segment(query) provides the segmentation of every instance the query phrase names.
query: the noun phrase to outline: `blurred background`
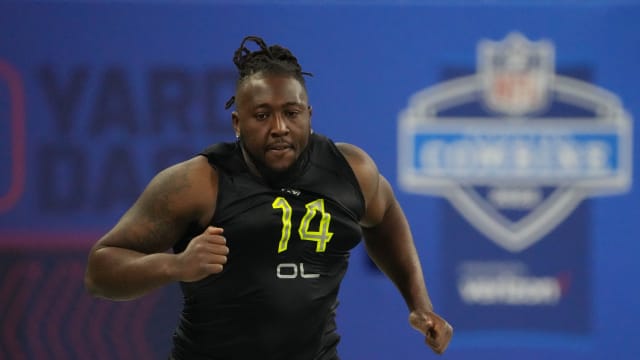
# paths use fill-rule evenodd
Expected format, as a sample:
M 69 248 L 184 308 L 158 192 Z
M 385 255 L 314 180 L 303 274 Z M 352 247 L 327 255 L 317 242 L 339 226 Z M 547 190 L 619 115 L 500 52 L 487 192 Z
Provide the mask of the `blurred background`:
M 211 143 L 234 139 L 224 102 L 233 94 L 236 74 L 231 57 L 245 35 L 257 35 L 291 49 L 307 72 L 314 131 L 358 145 L 368 152 L 391 183 L 409 218 L 435 309 L 452 323 L 456 333 L 444 359 L 639 359 L 640 289 L 637 285 L 640 211 L 637 183 L 638 154 L 633 145 L 639 134 L 633 120 L 639 115 L 640 1 L 434 1 L 148 1 L 2 1 L 0 10 L 0 359 L 166 359 L 182 300 L 176 284 L 132 302 L 114 302 L 88 297 L 81 284 L 89 247 L 116 222 L 158 170 L 193 155 Z M 353 250 L 349 272 L 342 286 L 338 314 L 342 359 L 414 359 L 437 358 L 408 325 L 405 304 L 391 283 L 373 267 L 360 246 Z

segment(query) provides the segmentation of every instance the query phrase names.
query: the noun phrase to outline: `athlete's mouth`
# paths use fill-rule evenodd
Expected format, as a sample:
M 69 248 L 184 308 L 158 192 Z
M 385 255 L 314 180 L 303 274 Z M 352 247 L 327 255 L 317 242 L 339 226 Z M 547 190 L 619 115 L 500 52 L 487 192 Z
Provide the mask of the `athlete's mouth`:
M 282 142 L 284 143 L 277 143 L 268 145 L 266 148 L 267 151 L 285 151 L 283 150 L 293 149 L 293 147 L 291 144 Z

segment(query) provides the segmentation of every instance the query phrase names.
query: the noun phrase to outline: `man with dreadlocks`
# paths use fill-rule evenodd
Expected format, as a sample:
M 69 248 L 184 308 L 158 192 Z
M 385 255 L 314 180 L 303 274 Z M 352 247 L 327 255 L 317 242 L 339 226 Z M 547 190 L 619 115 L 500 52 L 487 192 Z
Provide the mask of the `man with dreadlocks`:
M 171 360 L 225 359 L 338 360 L 335 317 L 339 287 L 347 268 L 350 250 L 363 238 L 369 256 L 398 288 L 408 307 L 410 324 L 424 335 L 427 344 L 438 354 L 445 350 L 452 336 L 452 327 L 433 311 L 408 223 L 390 185 L 367 154 L 353 145 L 335 142 L 312 132 L 310 124 L 312 110 L 308 100 L 303 72 L 295 56 L 287 49 L 277 45 L 267 46 L 261 38 L 251 36 L 244 39 L 233 60 L 239 71 L 236 93 L 226 104 L 227 108 L 236 105 L 231 117 L 237 141 L 212 145 L 197 156 L 168 168 L 157 174 L 138 199 L 113 228 L 96 243 L 90 252 L 85 281 L 88 290 L 96 296 L 120 300 L 135 298 L 170 282 L 179 281 L 184 295 L 184 308 L 174 335 Z M 251 52 L 245 45 L 247 41 L 255 42 L 260 48 Z

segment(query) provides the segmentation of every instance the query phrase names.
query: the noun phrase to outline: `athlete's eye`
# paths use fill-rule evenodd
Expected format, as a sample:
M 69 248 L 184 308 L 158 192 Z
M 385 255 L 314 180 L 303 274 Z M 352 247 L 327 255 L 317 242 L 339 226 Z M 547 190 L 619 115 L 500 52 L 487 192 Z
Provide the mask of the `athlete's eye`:
M 269 113 L 265 113 L 263 112 L 261 113 L 257 113 L 255 116 L 256 119 L 259 120 L 265 120 L 269 117 Z
M 298 116 L 299 114 L 299 112 L 297 111 L 285 111 L 284 113 L 285 117 L 290 118 L 294 118 Z

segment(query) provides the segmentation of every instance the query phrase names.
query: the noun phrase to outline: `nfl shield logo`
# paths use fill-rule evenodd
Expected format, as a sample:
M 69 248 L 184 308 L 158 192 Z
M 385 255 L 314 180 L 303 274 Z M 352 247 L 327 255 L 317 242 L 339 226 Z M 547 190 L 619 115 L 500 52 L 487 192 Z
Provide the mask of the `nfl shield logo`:
M 548 101 L 548 87 L 553 80 L 554 68 L 553 49 L 551 44 L 547 41 L 531 42 L 518 33 L 512 33 L 503 42 L 483 41 L 478 46 L 478 73 L 481 78 L 485 103 L 491 110 L 514 116 L 526 114 L 544 107 Z
M 443 196 L 476 228 L 496 244 L 510 252 L 524 251 L 560 224 L 587 197 L 628 191 L 631 182 L 632 124 L 630 117 L 614 94 L 583 81 L 554 73 L 554 46 L 548 41 L 531 42 L 515 32 L 499 42 L 484 40 L 478 45 L 478 73 L 446 81 L 416 93 L 400 116 L 398 126 L 398 170 L 400 186 L 408 192 Z

